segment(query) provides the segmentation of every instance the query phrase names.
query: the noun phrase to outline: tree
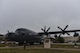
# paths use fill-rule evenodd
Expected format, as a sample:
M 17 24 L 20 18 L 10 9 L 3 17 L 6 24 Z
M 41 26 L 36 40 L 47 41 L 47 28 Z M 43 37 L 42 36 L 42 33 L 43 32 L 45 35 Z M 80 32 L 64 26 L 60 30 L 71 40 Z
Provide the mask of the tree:
M 80 35 L 77 42 L 79 42 L 80 44 Z
M 60 36 L 57 38 L 57 42 L 60 43 L 64 43 L 64 38 Z
M 54 42 L 57 43 L 64 43 L 64 38 L 60 36 L 55 35 L 54 38 L 55 36 Z

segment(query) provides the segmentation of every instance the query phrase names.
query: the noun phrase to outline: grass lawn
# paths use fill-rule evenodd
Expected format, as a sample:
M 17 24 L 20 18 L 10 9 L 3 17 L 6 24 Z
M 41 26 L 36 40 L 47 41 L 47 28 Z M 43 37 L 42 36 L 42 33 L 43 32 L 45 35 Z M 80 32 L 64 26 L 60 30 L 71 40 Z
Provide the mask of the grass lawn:
M 17 48 L 13 49 L 7 49 L 3 48 L 5 49 L 0 49 L 0 53 L 80 53 L 80 51 L 70 51 L 62 50 L 58 50 L 46 49 L 25 49 L 25 50 Z
M 57 44 L 53 44 L 52 43 L 51 48 L 75 48 L 74 45 L 65 45 Z M 79 49 L 80 47 L 80 45 L 76 45 L 78 46 Z
M 10 46 L 11 47 L 15 47 L 19 45 L 14 44 L 0 44 L 0 47 Z
M 51 44 L 51 48 L 74 48 L 74 45 L 67 45 L 63 44 L 65 45 L 61 44 Z M 28 45 L 30 46 L 25 46 L 28 48 L 43 48 L 43 45 Z M 15 47 L 19 45 L 11 44 L 0 44 L 0 47 L 6 47 L 4 46 Z M 80 45 L 78 45 L 79 47 L 80 49 Z
M 75 48 L 74 45 L 63 45 L 59 44 L 61 45 L 57 44 L 53 44 L 52 43 L 51 48 Z M 28 48 L 43 48 L 43 45 L 31 45 L 29 46 L 25 46 Z M 79 47 L 78 48 L 80 49 L 80 45 L 78 45 Z
M 52 48 L 74 48 L 74 45 L 51 45 Z
M 68 50 L 62 50 L 50 49 L 37 49 L 39 48 L 43 48 L 43 45 L 29 45 L 31 46 L 26 46 L 26 49 L 24 51 L 23 47 L 15 48 L 0 48 L 0 53 L 80 53 L 80 51 L 77 51 L 75 50 L 76 51 L 72 50 L 74 51 L 70 50 L 72 51 Z M 57 44 L 53 44 L 52 43 L 51 48 L 74 48 L 74 45 L 63 45 Z M 6 45 L 8 44 L 0 44 L 0 47 L 9 46 L 16 47 L 18 45 L 10 44 Z M 78 45 L 79 47 L 80 49 L 80 45 Z M 35 49 L 34 50 L 34 48 L 35 48 Z

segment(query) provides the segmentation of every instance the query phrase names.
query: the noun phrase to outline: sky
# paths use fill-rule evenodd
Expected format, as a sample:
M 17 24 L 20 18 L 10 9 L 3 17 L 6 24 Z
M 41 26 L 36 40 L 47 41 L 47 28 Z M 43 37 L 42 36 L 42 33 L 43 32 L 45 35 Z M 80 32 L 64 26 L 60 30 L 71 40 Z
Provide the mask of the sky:
M 80 0 L 0 0 L 0 33 L 5 33 L 3 34 L 7 33 L 8 29 L 10 31 L 14 31 L 18 28 L 27 28 L 36 32 L 41 32 L 41 28 L 43 28 L 46 24 L 47 29 L 49 27 L 51 27 L 50 31 L 56 31 L 60 30 L 56 27 L 59 26 L 62 28 L 63 28 L 67 25 L 68 25 L 70 26 L 66 29 L 69 30 L 80 29 Z

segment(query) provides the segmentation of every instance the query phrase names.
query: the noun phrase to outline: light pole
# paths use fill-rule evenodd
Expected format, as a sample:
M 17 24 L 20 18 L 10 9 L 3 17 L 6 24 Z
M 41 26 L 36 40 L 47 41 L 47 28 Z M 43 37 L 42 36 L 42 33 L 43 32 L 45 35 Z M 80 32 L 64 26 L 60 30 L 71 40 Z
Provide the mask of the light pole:
M 77 36 L 78 38 L 79 34 L 75 32 L 74 34 L 75 40 L 75 44 L 73 45 L 77 46 L 77 43 L 76 40 L 77 42 L 76 38 Z
M 26 41 L 24 41 L 24 49 L 26 49 Z

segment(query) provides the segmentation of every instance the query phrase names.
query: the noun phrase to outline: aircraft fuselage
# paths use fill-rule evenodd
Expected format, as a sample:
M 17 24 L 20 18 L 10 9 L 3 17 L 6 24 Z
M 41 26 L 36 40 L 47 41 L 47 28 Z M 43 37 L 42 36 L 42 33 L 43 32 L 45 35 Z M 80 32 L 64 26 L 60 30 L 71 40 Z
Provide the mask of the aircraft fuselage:
M 15 32 L 7 33 L 6 37 L 8 37 L 6 38 L 12 41 L 16 41 L 20 43 L 24 43 L 25 40 L 26 42 L 27 43 L 31 43 L 29 44 L 37 43 L 41 43 L 42 39 L 42 36 L 39 36 L 41 35 L 33 31 L 27 29 L 21 28 L 17 29 Z

